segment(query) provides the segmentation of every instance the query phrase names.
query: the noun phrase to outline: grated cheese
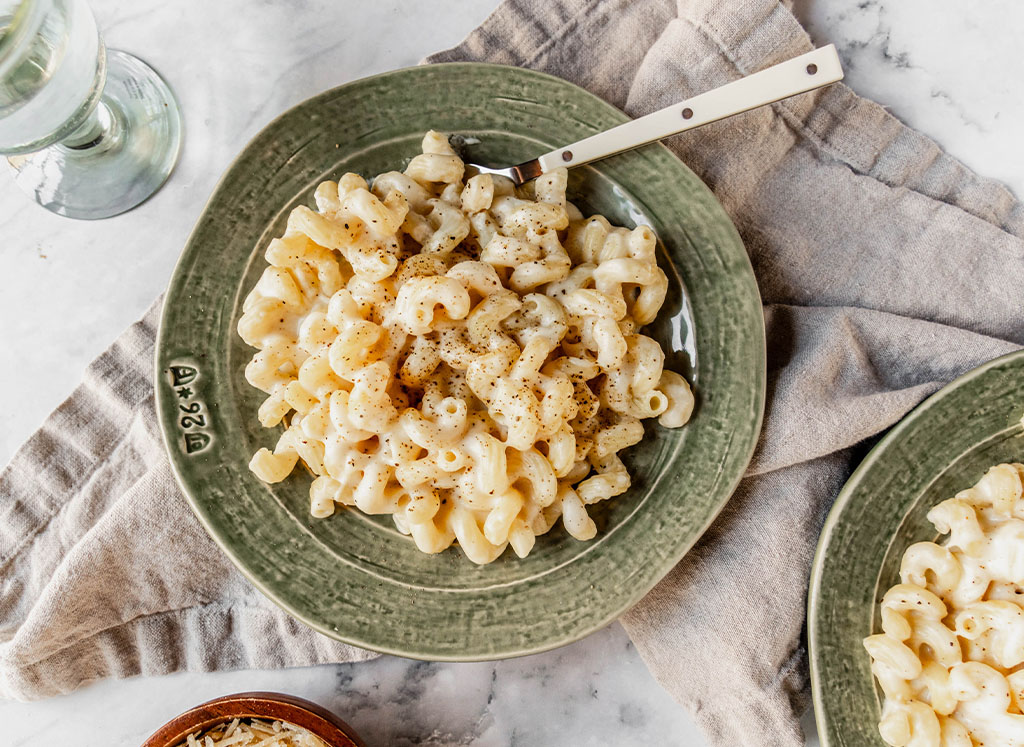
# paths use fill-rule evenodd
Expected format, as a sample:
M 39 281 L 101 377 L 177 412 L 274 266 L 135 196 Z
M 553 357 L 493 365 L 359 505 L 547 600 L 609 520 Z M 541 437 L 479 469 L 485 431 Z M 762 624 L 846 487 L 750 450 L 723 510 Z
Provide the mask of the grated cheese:
M 189 735 L 178 747 L 328 747 L 325 742 L 305 729 L 286 722 L 253 719 L 245 721 L 236 718 L 230 722 L 218 725 L 204 732 L 197 732 Z

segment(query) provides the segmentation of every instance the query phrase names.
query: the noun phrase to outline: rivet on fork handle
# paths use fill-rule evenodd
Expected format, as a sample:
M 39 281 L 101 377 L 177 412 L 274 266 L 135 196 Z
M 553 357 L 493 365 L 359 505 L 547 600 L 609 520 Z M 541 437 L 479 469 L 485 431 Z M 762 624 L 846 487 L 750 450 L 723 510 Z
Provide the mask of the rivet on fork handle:
M 738 79 L 717 88 L 689 98 L 685 107 L 680 109 L 681 102 L 553 150 L 525 163 L 503 169 L 479 167 L 482 171 L 509 176 L 518 184 L 564 165 L 573 167 L 615 154 L 761 106 L 825 86 L 843 78 L 843 72 L 839 57 L 833 45 L 823 47 Z

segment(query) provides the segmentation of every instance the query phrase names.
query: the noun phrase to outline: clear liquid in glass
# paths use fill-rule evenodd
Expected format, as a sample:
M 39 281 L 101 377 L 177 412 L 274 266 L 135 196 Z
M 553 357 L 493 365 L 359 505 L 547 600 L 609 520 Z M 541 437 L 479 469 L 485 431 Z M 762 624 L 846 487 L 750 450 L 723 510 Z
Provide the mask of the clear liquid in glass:
M 13 17 L 0 18 L 0 37 L 13 43 L 10 57 L 0 57 L 0 151 L 8 154 L 31 152 L 51 143 L 75 129 L 85 118 L 94 105 L 103 83 L 103 58 L 100 39 L 93 15 L 82 0 L 56 0 L 50 13 L 41 5 L 29 3 L 23 28 L 12 27 Z
M 7 155 L 17 185 L 43 207 L 63 216 L 86 219 L 106 218 L 124 212 L 146 200 L 164 183 L 176 164 L 181 142 L 181 117 L 174 95 L 163 79 L 148 65 L 128 53 L 105 49 L 86 0 L 0 0 L 0 153 Z

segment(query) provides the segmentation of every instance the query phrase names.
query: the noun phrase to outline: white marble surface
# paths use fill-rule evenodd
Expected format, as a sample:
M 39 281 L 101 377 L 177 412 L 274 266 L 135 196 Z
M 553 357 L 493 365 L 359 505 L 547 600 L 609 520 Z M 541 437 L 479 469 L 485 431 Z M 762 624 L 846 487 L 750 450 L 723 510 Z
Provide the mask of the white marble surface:
M 884 104 L 897 117 L 936 140 L 945 150 L 979 173 L 1006 183 L 1019 198 L 1024 198 L 1024 96 L 1020 95 L 1024 73 L 1024 56 L 1018 53 L 1019 34 L 1024 25 L 1024 6 L 1017 0 L 988 0 L 983 3 L 965 3 L 952 0 L 794 0 L 794 10 L 817 44 L 835 43 L 840 51 L 846 74 L 845 82 L 862 95 Z
M 0 465 L 4 462 L 75 385 L 83 368 L 147 307 L 165 285 L 185 239 L 215 181 L 237 151 L 264 124 L 286 108 L 326 88 L 379 71 L 412 64 L 427 53 L 453 44 L 491 12 L 495 0 L 446 0 L 442 3 L 297 1 L 290 3 L 94 0 L 92 4 L 109 46 L 138 53 L 164 74 L 181 99 L 186 125 L 185 148 L 177 171 L 156 198 L 123 217 L 92 224 L 59 219 L 28 202 L 0 172 L 0 343 L 6 365 L 0 366 Z M 369 663 L 281 671 L 196 674 L 100 683 L 72 695 L 34 704 L 0 703 L 6 743 L 13 746 L 136 744 L 167 718 L 202 700 L 244 689 L 273 689 L 310 697 L 349 718 L 370 745 L 705 744 L 686 715 L 653 680 L 617 624 L 573 645 L 553 652 L 500 663 L 426 664 L 388 657 Z M 967 4 L 943 0 L 796 0 L 796 11 L 818 43 L 835 42 L 841 51 L 851 86 L 885 105 L 979 172 L 1005 181 L 1019 195 L 1024 194 L 1024 98 L 1015 94 L 1024 78 L 1024 62 L 1011 35 L 1024 24 L 1024 7 L 1014 0 Z

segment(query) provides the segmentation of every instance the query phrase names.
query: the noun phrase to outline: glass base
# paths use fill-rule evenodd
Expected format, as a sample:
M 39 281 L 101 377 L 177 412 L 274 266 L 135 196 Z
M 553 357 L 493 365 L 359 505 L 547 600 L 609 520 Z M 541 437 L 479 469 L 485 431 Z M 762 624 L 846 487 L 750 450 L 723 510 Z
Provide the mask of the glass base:
M 48 210 L 63 216 L 81 219 L 102 219 L 125 212 L 141 203 L 160 188 L 174 168 L 181 145 L 181 116 L 173 94 L 157 73 L 139 59 L 120 51 L 108 50 L 106 81 L 94 119 L 95 132 L 85 129 L 72 138 L 34 153 L 8 158 L 18 186 Z

